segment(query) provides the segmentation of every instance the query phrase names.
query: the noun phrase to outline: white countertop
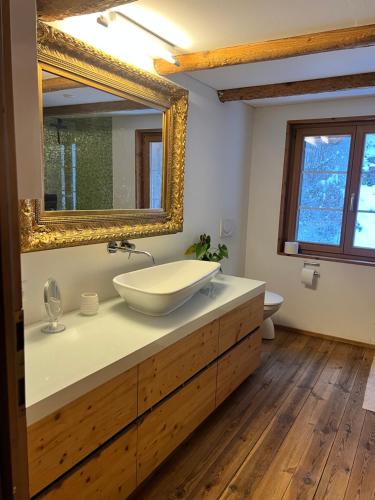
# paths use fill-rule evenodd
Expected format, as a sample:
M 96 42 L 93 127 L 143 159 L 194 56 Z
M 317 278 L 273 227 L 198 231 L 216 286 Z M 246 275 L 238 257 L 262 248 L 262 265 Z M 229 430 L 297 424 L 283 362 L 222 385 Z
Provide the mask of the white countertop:
M 265 291 L 265 284 L 259 281 L 224 275 L 219 275 L 184 305 L 168 316 L 158 317 L 150 317 L 131 310 L 121 298 L 112 299 L 101 304 L 97 315 L 89 317 L 83 316 L 77 311 L 65 314 L 61 321 L 67 327 L 64 332 L 56 334 L 46 334 L 41 332 L 41 328 L 45 323 L 37 323 L 25 328 L 26 408 L 28 426 L 75 399 L 139 363 L 180 339 L 254 297 Z

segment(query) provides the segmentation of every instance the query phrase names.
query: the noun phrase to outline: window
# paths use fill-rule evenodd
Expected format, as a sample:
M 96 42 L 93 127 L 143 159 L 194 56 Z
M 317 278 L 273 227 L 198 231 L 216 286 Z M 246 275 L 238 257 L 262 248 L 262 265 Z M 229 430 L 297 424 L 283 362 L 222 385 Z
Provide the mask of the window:
M 356 120 L 327 120 L 320 122 L 288 122 L 288 128 L 279 237 L 279 252 L 283 252 L 284 241 L 298 241 L 301 254 L 350 260 L 375 261 L 375 119 L 364 118 Z
M 136 208 L 151 208 L 158 209 L 162 208 L 162 183 L 163 179 L 162 158 L 162 129 L 154 130 L 136 130 Z

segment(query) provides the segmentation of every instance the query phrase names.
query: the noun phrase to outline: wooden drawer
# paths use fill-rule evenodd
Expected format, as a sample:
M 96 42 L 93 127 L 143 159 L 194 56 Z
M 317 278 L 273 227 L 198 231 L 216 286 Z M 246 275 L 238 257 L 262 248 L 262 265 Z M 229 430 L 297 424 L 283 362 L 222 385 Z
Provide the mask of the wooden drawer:
M 137 367 L 133 368 L 74 401 L 28 428 L 28 447 L 30 486 L 30 495 L 35 494 L 93 451 L 137 417 Z
M 216 404 L 217 406 L 225 400 L 260 364 L 261 346 L 261 332 L 258 330 L 247 337 L 225 354 L 222 358 L 218 360 L 218 368 L 217 385 Z
M 259 326 L 260 326 L 263 320 L 264 300 L 264 294 L 261 294 L 248 302 L 223 316 L 220 320 L 219 343 L 219 354 L 221 354 L 230 348 L 242 338 Z
M 185 386 L 139 421 L 138 432 L 138 440 L 137 479 L 138 485 L 202 422 L 215 408 L 215 397 L 217 370 L 217 363 L 214 363 Z
M 57 500 L 78 499 L 82 500 L 111 499 L 122 499 L 127 498 L 136 486 L 136 461 L 137 439 L 137 429 L 135 425 L 131 429 L 116 439 L 98 453 L 92 456 L 80 466 L 75 469 L 42 497 L 49 500 Z
M 138 404 L 138 414 L 141 414 L 173 391 L 207 365 L 218 356 L 218 341 L 219 321 L 217 320 L 179 341 L 143 362 L 139 365 Z

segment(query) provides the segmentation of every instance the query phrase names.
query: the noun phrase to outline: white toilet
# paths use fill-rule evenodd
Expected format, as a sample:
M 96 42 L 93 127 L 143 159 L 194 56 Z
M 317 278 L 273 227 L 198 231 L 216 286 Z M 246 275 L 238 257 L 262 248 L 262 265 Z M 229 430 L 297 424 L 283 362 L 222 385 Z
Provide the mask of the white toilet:
M 261 333 L 263 339 L 275 339 L 275 331 L 273 322 L 271 317 L 279 310 L 284 301 L 283 297 L 275 293 L 266 291 L 265 293 L 264 308 L 264 314 L 263 318 L 264 320 L 260 328 Z

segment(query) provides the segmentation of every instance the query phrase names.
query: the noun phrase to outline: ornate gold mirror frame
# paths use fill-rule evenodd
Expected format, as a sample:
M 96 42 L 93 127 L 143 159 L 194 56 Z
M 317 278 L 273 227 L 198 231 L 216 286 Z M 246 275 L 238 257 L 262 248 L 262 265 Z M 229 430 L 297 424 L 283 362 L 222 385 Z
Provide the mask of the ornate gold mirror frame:
M 188 102 L 188 91 L 159 77 L 136 68 L 111 57 L 72 37 L 39 21 L 38 26 L 38 60 L 43 68 L 72 79 L 84 82 L 128 99 L 133 97 L 141 102 L 164 110 L 163 117 L 164 206 L 162 210 L 151 210 L 147 209 L 94 211 L 43 212 L 41 200 L 32 199 L 20 200 L 21 252 L 27 252 L 98 243 L 127 238 L 137 238 L 181 232 L 183 224 L 183 192 L 186 126 Z

